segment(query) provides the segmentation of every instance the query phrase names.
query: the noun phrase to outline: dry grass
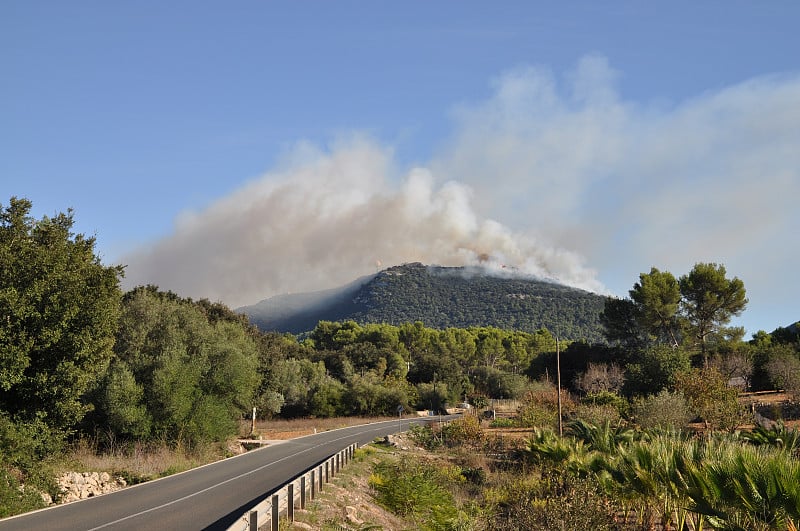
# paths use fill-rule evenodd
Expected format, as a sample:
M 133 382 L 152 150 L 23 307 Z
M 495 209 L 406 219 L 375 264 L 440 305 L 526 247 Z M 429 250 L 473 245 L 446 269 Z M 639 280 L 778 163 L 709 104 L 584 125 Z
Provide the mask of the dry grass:
M 210 445 L 190 450 L 182 447 L 172 447 L 166 444 L 160 444 L 136 442 L 116 445 L 112 444 L 101 452 L 96 441 L 88 439 L 81 439 L 74 444 L 63 463 L 66 470 L 107 472 L 124 476 L 129 483 L 136 483 L 170 475 L 221 459 L 228 455 L 222 445 Z
M 62 466 L 64 470 L 107 472 L 124 476 L 132 484 L 177 473 L 228 457 L 233 454 L 225 444 L 212 444 L 193 449 L 161 443 L 126 442 L 122 443 L 109 436 L 80 439 L 73 445 Z M 265 439 L 273 439 L 282 440 L 334 429 L 384 420 L 391 420 L 396 417 L 384 418 L 348 417 L 344 418 L 256 421 L 256 431 Z M 250 435 L 251 421 L 241 421 L 239 428 L 240 437 Z

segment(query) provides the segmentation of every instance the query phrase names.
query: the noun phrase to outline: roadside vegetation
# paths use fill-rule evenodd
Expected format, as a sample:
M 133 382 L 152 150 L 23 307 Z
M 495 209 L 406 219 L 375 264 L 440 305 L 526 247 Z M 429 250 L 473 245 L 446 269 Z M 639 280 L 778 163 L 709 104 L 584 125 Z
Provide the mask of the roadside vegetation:
M 754 334 L 749 341 L 729 321 L 747 308 L 745 285 L 718 264 L 700 263 L 680 278 L 654 268 L 641 275 L 625 299 L 608 298 L 599 317 L 603 341 L 564 341 L 549 329 L 533 332 L 487 327 L 434 329 L 419 321 L 396 325 L 322 321 L 306 336 L 264 333 L 221 303 L 184 298 L 148 285 L 123 293 L 118 285 L 125 268 L 103 265 L 94 251 L 94 239 L 72 233 L 72 212 L 33 220 L 30 201 L 14 198 L 0 210 L 0 517 L 43 506 L 42 492 L 59 499 L 53 476 L 70 467 L 113 469 L 135 483 L 233 454 L 228 442 L 238 437 L 266 437 L 263 422 L 304 418 L 319 426 L 326 418 L 412 415 L 417 410 L 439 411 L 467 402 L 472 411 L 496 411 L 498 400 L 515 400 L 519 405 L 513 416 L 454 423 L 440 433 L 414 433 L 430 448 L 480 448 L 488 464 L 475 464 L 465 452 L 459 473 L 424 470 L 402 461 L 374 471 L 374 488 L 387 506 L 402 493 L 381 492 L 381 479 L 410 474 L 462 487 L 451 502 L 443 489 L 428 492 L 450 511 L 441 522 L 478 522 L 490 529 L 505 517 L 518 519 L 549 504 L 549 498 L 611 504 L 613 517 L 645 511 L 633 502 L 618 505 L 625 496 L 662 504 L 648 509 L 663 521 L 675 519 L 673 505 L 688 500 L 705 525 L 782 526 L 796 523 L 795 514 L 772 498 L 758 509 L 766 516 L 752 516 L 727 494 L 717 496 L 705 468 L 693 465 L 691 490 L 638 498 L 634 491 L 610 495 L 615 481 L 620 491 L 634 489 L 633 483 L 618 481 L 622 450 L 676 446 L 711 460 L 711 448 L 733 464 L 755 459 L 752 471 L 767 478 L 778 469 L 791 473 L 795 456 L 735 435 L 760 424 L 765 430 L 784 429 L 796 418 L 800 393 L 800 336 L 797 325 Z M 632 438 L 604 449 L 590 447 L 574 430 L 565 438 L 558 437 L 558 403 L 564 422 L 583 421 L 583 429 L 620 430 Z M 530 430 L 530 445 L 485 436 L 486 429 Z M 741 393 L 783 388 L 788 398 L 783 404 L 762 404 L 758 394 L 745 401 Z M 751 436 L 787 445 L 793 432 L 755 431 Z M 519 482 L 523 498 L 510 498 L 501 485 Z M 536 440 L 564 459 L 537 457 Z M 418 518 L 413 510 L 396 507 L 420 521 L 438 521 L 433 509 Z M 705 438 L 694 440 L 685 431 L 690 425 Z M 493 491 L 485 486 L 506 474 Z M 257 429 L 248 424 L 255 406 Z M 409 493 L 429 487 L 410 483 Z M 560 364 L 561 391 L 555 388 Z M 599 518 L 606 513 L 597 509 L 589 512 Z M 773 478 L 770 493 L 780 488 Z
M 368 503 L 378 504 L 403 520 L 389 524 L 379 517 L 370 521 L 370 529 L 471 530 L 534 530 L 573 529 L 625 530 L 690 530 L 713 529 L 760 531 L 796 529 L 800 518 L 800 466 L 797 459 L 800 446 L 800 431 L 780 424 L 747 432 L 708 432 L 685 429 L 644 428 L 632 422 L 590 424 L 576 415 L 570 418 L 563 438 L 549 427 L 514 431 L 493 429 L 471 415 L 442 426 L 435 421 L 413 429 L 390 449 L 379 443 L 362 451 L 371 456 L 368 485 L 359 484 L 356 496 L 362 496 L 362 514 L 378 514 Z M 342 518 L 336 529 L 358 529 Z M 329 501 L 334 507 L 348 502 Z

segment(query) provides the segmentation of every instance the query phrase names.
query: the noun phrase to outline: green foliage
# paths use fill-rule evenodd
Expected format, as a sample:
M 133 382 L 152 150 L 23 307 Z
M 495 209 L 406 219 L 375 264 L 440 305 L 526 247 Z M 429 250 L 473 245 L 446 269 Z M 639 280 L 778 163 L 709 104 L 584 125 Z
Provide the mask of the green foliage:
M 475 445 L 479 444 L 483 441 L 484 433 L 479 421 L 477 417 L 470 415 L 466 415 L 452 421 L 442 427 L 442 437 L 446 444 L 452 446 Z
M 613 297 L 607 297 L 604 303 L 604 307 L 599 319 L 603 328 L 603 336 L 609 343 L 631 348 L 640 347 L 646 343 L 646 332 L 640 328 L 639 319 L 640 310 L 632 300 Z
M 45 506 L 40 494 L 35 489 L 30 487 L 23 487 L 13 472 L 0 463 L 0 518 L 6 517 L 42 508 Z
M 744 421 L 744 411 L 738 400 L 738 391 L 734 388 L 730 387 L 726 378 L 713 368 L 698 370 L 696 369 L 679 374 L 675 386 L 685 397 L 692 411 L 706 423 L 706 425 L 717 429 L 732 430 L 739 426 Z
M 44 503 L 36 490 L 56 494 L 48 465 L 48 460 L 60 452 L 62 444 L 61 433 L 53 431 L 42 418 L 31 421 L 12 421 L 6 413 L 0 412 L 0 518 L 43 507 Z
M 740 341 L 743 329 L 726 327 L 733 316 L 740 315 L 747 303 L 744 286 L 739 278 L 727 279 L 725 266 L 709 263 L 697 263 L 689 273 L 676 280 L 671 273 L 652 268 L 650 273 L 641 273 L 640 280 L 629 292 L 631 298 L 622 300 L 610 298 L 606 300 L 601 318 L 606 339 L 619 346 L 632 358 L 640 357 L 643 350 L 653 346 L 664 345 L 701 352 L 705 367 L 713 350 L 729 348 Z
M 795 456 L 800 452 L 800 429 L 786 427 L 782 421 L 779 421 L 769 429 L 762 426 L 756 426 L 752 431 L 740 433 L 743 439 L 756 446 L 769 446 Z
M 570 418 L 576 420 L 581 420 L 592 424 L 599 425 L 606 423 L 617 425 L 623 422 L 623 414 L 618 407 L 610 404 L 596 405 L 582 402 L 576 406 Z M 627 413 L 627 401 L 623 410 Z
M 517 412 L 517 422 L 520 427 L 543 427 L 556 428 L 558 421 L 558 393 L 556 387 L 549 384 L 539 383 L 525 395 Z M 565 419 L 575 411 L 575 405 L 567 393 L 562 390 L 562 412 Z
M 493 420 L 489 423 L 489 428 L 512 428 L 518 426 L 515 420 L 511 418 L 505 418 L 501 417 Z
M 688 496 L 691 501 L 690 509 L 707 517 L 710 523 L 718 528 L 742 530 L 761 529 L 795 529 L 800 521 L 800 463 L 787 453 L 767 451 L 763 449 L 729 443 L 721 443 L 709 448 L 708 455 L 710 461 L 689 471 Z
M 439 434 L 434 431 L 432 425 L 429 423 L 424 425 L 414 425 L 409 428 L 409 433 L 413 441 L 420 446 L 428 450 L 433 450 L 442 446 L 443 442 Z
M 429 410 L 437 413 L 444 410 L 446 403 L 448 394 L 447 385 L 441 382 L 437 384 L 429 383 L 421 383 L 416 385 L 417 398 L 416 405 L 417 409 L 422 410 Z
M 524 393 L 529 383 L 528 379 L 524 375 L 508 373 L 489 366 L 481 366 L 472 371 L 473 379 L 472 383 L 477 391 L 490 397 L 500 399 L 516 399 L 521 397 Z
M 636 317 L 639 327 L 660 342 L 677 346 L 680 333 L 680 320 L 678 314 L 681 297 L 679 283 L 670 272 L 662 272 L 653 266 L 649 274 L 640 273 L 640 282 L 635 284 L 629 294 L 637 309 Z
M 393 512 L 402 516 L 410 516 L 415 522 L 419 529 L 439 530 L 456 529 L 460 516 L 452 494 L 446 487 L 449 478 L 434 466 L 404 457 L 396 462 L 380 462 L 375 465 L 370 480 L 370 485 L 376 492 L 376 497 L 380 503 Z
M 639 511 L 641 524 L 654 526 L 656 517 L 663 528 L 698 529 L 709 523 L 713 528 L 737 530 L 795 529 L 800 519 L 800 463 L 788 452 L 779 447 L 742 445 L 737 437 L 719 437 L 702 439 L 690 439 L 677 432 L 645 432 L 636 437 L 614 438 L 612 430 L 586 425 L 573 425 L 571 430 L 579 439 L 558 437 L 550 430 L 537 430 L 528 442 L 526 453 L 529 460 L 543 467 L 543 476 L 549 470 L 558 472 L 560 478 L 570 474 L 579 477 L 586 477 L 620 502 Z
M 595 450 L 604 453 L 611 453 L 624 444 L 632 442 L 635 437 L 635 433 L 633 429 L 617 425 L 615 426 L 608 422 L 598 425 L 591 424 L 579 419 L 568 423 L 566 432 L 573 437 L 585 443 L 590 450 Z
M 691 366 L 688 352 L 680 348 L 673 348 L 666 345 L 653 345 L 643 350 L 626 366 L 625 383 L 624 389 L 627 395 L 643 395 L 657 393 L 664 389 L 670 388 L 674 385 L 679 374 L 688 370 Z
M 145 438 L 150 435 L 152 419 L 144 403 L 144 389 L 136 380 L 127 364 L 117 362 L 112 364 L 106 376 L 106 380 L 99 398 L 101 410 L 106 411 L 108 426 L 115 434 L 136 438 Z
M 104 267 L 94 252 L 95 239 L 72 233 L 73 217 L 71 211 L 35 221 L 29 215 L 32 204 L 24 199 L 11 198 L 9 206 L 0 210 L 0 316 L 0 388 L 0 411 L 6 411 L 19 421 L 28 422 L 44 418 L 53 431 L 70 432 L 92 407 L 83 398 L 103 373 L 110 359 L 119 309 L 121 267 Z
M 107 373 L 99 390 L 97 422 L 130 437 L 157 438 L 194 444 L 204 441 L 219 440 L 236 431 L 236 419 L 250 409 L 258 381 L 258 346 L 246 324 L 234 319 L 222 318 L 225 314 L 219 308 L 210 313 L 208 303 L 196 303 L 150 287 L 137 289 L 125 295 L 115 351 L 117 357 Z
M 743 282 L 737 278 L 727 279 L 725 266 L 712 263 L 697 263 L 691 272 L 679 279 L 682 298 L 682 309 L 690 324 L 692 337 L 698 342 L 702 355 L 706 358 L 709 345 L 723 330 L 731 318 L 741 314 L 748 302 Z
M 429 266 L 415 263 L 388 268 L 370 279 L 364 279 L 323 300 L 314 300 L 315 307 L 306 306 L 298 299 L 269 300 L 243 310 L 264 330 L 282 330 L 295 333 L 307 332 L 320 320 L 354 321 L 363 325 L 370 323 L 387 323 L 399 326 L 420 321 L 436 329 L 486 327 L 533 332 L 540 329 L 558 330 L 563 338 L 597 341 L 602 340 L 599 316 L 605 298 L 595 294 L 553 283 L 512 276 L 491 276 L 478 269 Z M 331 349 L 331 344 L 322 344 L 318 348 Z M 291 308 L 295 302 L 300 303 L 301 308 Z M 286 318 L 287 309 L 294 317 Z

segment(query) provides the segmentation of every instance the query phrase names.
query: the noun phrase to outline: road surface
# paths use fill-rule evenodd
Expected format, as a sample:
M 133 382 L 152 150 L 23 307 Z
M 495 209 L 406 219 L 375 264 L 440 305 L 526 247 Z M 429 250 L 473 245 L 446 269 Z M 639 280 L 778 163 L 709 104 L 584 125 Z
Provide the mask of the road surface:
M 408 430 L 410 425 L 431 421 L 433 417 L 419 417 L 370 424 L 334 430 L 282 442 L 172 476 L 134 486 L 109 494 L 0 520 L 0 531 L 15 530 L 171 530 L 192 529 L 225 530 L 249 508 L 266 498 L 270 492 L 354 442 L 362 445 L 389 434 Z

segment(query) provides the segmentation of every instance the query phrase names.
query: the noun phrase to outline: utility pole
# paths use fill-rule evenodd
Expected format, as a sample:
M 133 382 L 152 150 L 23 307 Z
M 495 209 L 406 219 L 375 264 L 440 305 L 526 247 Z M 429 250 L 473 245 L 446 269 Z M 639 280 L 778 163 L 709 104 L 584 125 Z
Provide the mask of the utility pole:
M 563 437 L 562 409 L 561 384 L 560 359 L 560 346 L 559 337 L 557 333 L 556 337 L 557 347 L 557 387 L 558 395 L 557 399 L 558 409 L 558 422 L 559 436 Z

